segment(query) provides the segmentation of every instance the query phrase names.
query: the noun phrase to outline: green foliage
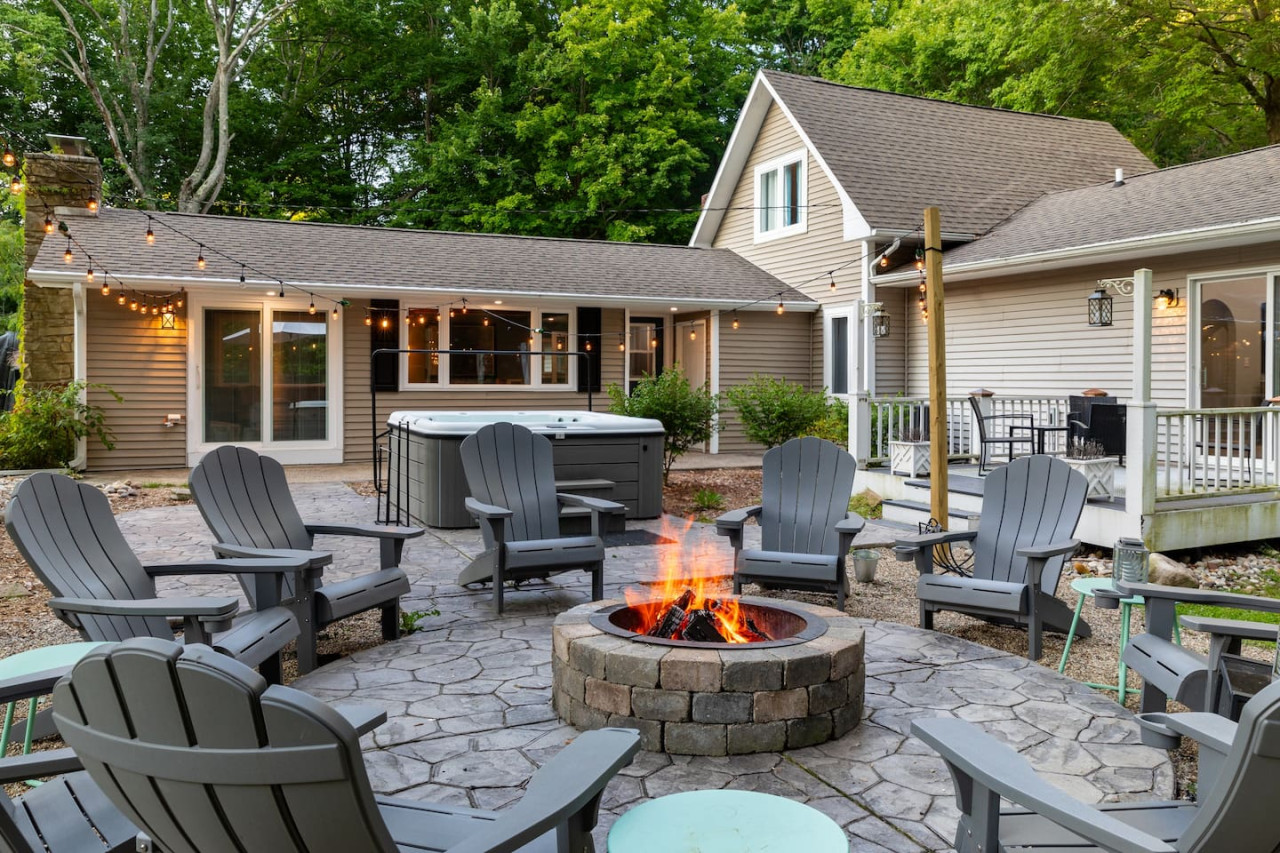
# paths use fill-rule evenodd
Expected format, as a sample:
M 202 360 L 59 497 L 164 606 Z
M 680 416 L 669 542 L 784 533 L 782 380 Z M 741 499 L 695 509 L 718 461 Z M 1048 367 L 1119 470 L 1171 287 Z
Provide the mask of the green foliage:
M 737 412 L 747 438 L 768 448 L 775 447 L 793 438 L 809 434 L 827 413 L 828 407 L 825 391 L 807 391 L 800 385 L 775 377 L 756 374 L 747 384 L 728 389 L 724 394 Z
M 114 448 L 113 436 L 106 423 L 106 413 L 101 407 L 82 401 L 79 396 L 89 387 L 106 391 L 118 402 L 122 401 L 121 396 L 105 386 L 77 381 L 61 387 L 30 388 L 20 384 L 13 409 L 0 418 L 0 467 L 7 469 L 28 469 L 68 467 L 75 456 L 78 439 L 95 437 L 109 450 Z
M 419 622 L 426 618 L 440 615 L 439 608 L 433 608 L 429 610 L 413 610 L 401 611 L 399 618 L 400 631 L 402 635 L 409 635 L 421 630 Z
M 628 396 L 620 385 L 610 385 L 607 390 L 611 412 L 629 416 L 656 419 L 662 423 L 665 430 L 664 447 L 664 484 L 668 477 L 674 460 L 694 446 L 708 441 L 716 431 L 715 417 L 718 411 L 718 398 L 712 395 L 705 384 L 698 388 L 693 388 L 679 366 L 675 365 L 655 377 L 646 374 Z
M 831 441 L 847 449 L 849 440 L 849 406 L 845 400 L 838 398 L 832 398 L 827 401 L 825 410 L 821 416 L 804 435 L 811 435 Z
M 694 508 L 700 511 L 718 510 L 724 507 L 725 501 L 724 496 L 710 488 L 704 488 L 699 490 L 694 494 L 692 499 Z
M 18 218 L 19 210 L 18 206 L 0 205 L 0 333 L 11 331 L 22 333 L 22 304 L 25 273 L 25 243 L 22 225 Z
M 857 513 L 865 519 L 879 519 L 883 517 L 883 506 L 878 496 L 868 490 L 854 495 L 850 498 L 848 509 Z

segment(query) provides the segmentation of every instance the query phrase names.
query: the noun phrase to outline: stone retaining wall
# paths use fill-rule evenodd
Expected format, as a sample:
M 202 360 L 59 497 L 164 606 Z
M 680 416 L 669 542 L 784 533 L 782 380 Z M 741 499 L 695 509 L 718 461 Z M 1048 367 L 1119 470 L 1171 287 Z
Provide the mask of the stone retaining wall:
M 553 704 L 561 719 L 584 730 L 615 726 L 639 729 L 645 749 L 679 754 L 720 755 L 773 751 L 814 745 L 845 734 L 860 722 L 864 695 L 864 633 L 855 620 L 832 608 L 789 602 L 828 621 L 827 633 L 806 643 L 766 649 L 737 647 L 721 650 L 653 645 L 607 634 L 588 622 L 594 612 L 620 602 L 607 601 L 578 606 L 557 617 L 553 629 Z

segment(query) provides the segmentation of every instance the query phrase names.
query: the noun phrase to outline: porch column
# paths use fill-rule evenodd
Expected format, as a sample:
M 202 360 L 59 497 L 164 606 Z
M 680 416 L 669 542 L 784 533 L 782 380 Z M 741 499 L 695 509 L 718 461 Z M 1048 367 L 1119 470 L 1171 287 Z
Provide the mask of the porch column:
M 870 397 L 866 391 L 860 389 L 856 394 L 850 395 L 849 420 L 849 449 L 861 469 L 866 470 L 871 452 L 871 412 Z
M 1133 391 L 1127 410 L 1126 443 L 1126 479 L 1125 512 L 1128 519 L 1126 526 L 1130 531 L 1139 531 L 1144 541 L 1148 540 L 1150 526 L 1143 523 L 1154 514 L 1156 483 L 1156 405 L 1151 399 L 1152 313 L 1152 272 L 1149 268 L 1134 271 L 1133 306 L 1134 330 L 1132 359 L 1133 369 Z

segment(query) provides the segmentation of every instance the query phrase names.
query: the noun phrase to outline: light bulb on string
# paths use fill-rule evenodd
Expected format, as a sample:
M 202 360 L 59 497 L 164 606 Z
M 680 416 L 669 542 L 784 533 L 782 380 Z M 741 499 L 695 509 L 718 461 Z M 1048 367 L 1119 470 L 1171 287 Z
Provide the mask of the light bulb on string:
M 694 327 L 691 327 L 689 333 L 689 341 L 696 341 L 697 337 L 696 330 Z
M 625 352 L 626 347 L 625 340 L 620 340 L 618 346 L 620 352 Z
M 158 303 L 152 303 L 151 307 L 150 312 L 153 316 L 158 316 L 160 313 L 160 309 Z
M 139 304 L 136 298 L 131 299 L 129 303 L 129 309 L 135 313 L 139 308 Z
M 93 268 L 89 267 L 86 273 L 86 282 L 90 284 L 94 283 L 95 276 L 95 272 Z
M 55 228 L 54 223 L 50 215 L 47 212 L 44 223 L 44 234 L 52 234 Z
M 489 319 L 486 315 L 482 321 L 483 326 L 487 327 L 489 324 Z
M 837 289 L 837 285 L 834 276 L 834 271 L 829 274 L 830 275 L 829 292 L 835 293 Z
M 117 298 L 117 303 L 121 306 L 125 306 L 127 303 L 127 297 L 122 292 Z
M 148 223 L 145 235 L 145 239 L 148 245 L 155 245 L 155 235 L 152 226 L 152 218 L 148 215 Z
M 312 297 L 310 302 L 308 311 L 310 315 L 316 315 L 317 311 L 314 301 L 314 297 Z
M 331 315 L 333 320 L 336 321 L 339 319 L 339 311 L 336 305 L 332 310 Z
M 15 175 L 10 182 L 10 190 L 12 194 L 17 195 L 22 193 L 23 189 L 23 184 L 19 175 Z
M 917 249 L 915 255 L 915 266 L 918 271 L 924 271 L 925 266 L 924 253 L 922 249 Z
M 0 160 L 6 168 L 12 168 L 16 163 L 16 156 L 12 150 L 6 145 L 4 149 L 2 157 Z
M 366 313 L 364 320 L 364 325 L 368 327 L 372 327 L 372 318 L 370 314 Z
M 737 331 L 740 327 L 740 323 L 737 315 L 735 311 L 732 320 L 732 328 Z
M 185 288 L 181 288 L 177 296 L 175 304 L 178 309 L 182 309 L 184 305 L 185 299 Z
M 91 195 L 86 202 L 87 209 L 91 212 L 97 212 L 99 207 L 98 199 Z
M 278 295 L 281 299 L 285 298 L 286 292 L 286 286 L 284 282 L 280 280 L 279 285 Z
M 111 290 L 110 285 L 105 279 L 101 287 L 101 294 L 105 297 L 110 296 Z
M 64 262 L 69 264 L 73 262 L 74 256 L 71 246 L 71 239 L 68 237 L 67 245 L 63 255 L 64 259 Z
M 196 265 L 199 270 L 204 270 L 206 267 L 206 261 L 203 255 L 203 245 L 200 243 L 196 261 Z
M 467 315 L 468 311 L 467 301 L 464 298 L 462 301 L 462 306 L 461 311 L 464 316 Z
M 587 353 L 592 351 L 592 344 L 589 340 L 584 343 L 584 349 Z
M 776 314 L 780 315 L 784 314 L 785 308 L 781 298 L 776 308 Z

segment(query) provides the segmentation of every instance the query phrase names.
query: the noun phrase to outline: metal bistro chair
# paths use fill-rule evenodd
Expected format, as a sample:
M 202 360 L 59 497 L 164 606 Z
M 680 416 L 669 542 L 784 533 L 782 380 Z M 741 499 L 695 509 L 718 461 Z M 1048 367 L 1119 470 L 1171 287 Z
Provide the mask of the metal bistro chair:
M 1031 415 L 1013 414 L 998 414 L 986 415 L 981 410 L 978 396 L 969 396 L 969 401 L 975 417 L 980 445 L 979 462 L 979 476 L 983 475 L 989 470 L 990 454 L 988 448 L 992 446 L 1004 446 L 1010 459 L 1014 458 L 1016 445 L 1025 445 L 1029 454 L 1034 448 L 1034 420 Z M 1026 436 L 1013 434 L 1020 430 L 1027 430 Z M 1003 434 L 996 434 L 995 430 L 1003 426 L 1004 430 Z
M 340 853 L 583 853 L 592 849 L 591 837 L 604 787 L 640 748 L 638 731 L 607 728 L 584 733 L 537 771 L 518 803 L 498 813 L 421 800 L 374 796 L 354 727 L 342 714 L 312 696 L 290 688 L 268 685 L 251 671 L 198 645 L 185 649 L 157 640 L 136 640 L 90 653 L 54 689 L 54 719 L 61 733 L 105 795 L 163 851 L 202 853 L 206 851 Z

